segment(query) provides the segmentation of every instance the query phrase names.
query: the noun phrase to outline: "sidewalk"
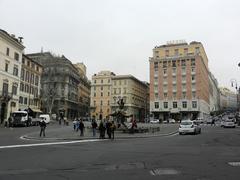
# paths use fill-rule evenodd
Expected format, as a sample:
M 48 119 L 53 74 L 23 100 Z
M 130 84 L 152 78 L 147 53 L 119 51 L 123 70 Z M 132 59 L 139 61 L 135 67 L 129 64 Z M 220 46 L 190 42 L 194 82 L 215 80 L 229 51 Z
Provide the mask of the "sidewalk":
M 22 138 L 26 139 L 39 140 L 75 140 L 94 139 L 98 139 L 99 137 L 99 132 L 97 132 L 96 137 L 93 137 L 92 133 L 92 129 L 90 128 L 90 124 L 86 123 L 85 124 L 85 129 L 84 136 L 80 136 L 80 132 L 73 131 L 73 127 L 71 123 L 69 126 L 57 125 L 58 124 L 50 125 L 46 128 L 46 137 L 39 137 L 39 135 L 40 127 L 38 132 L 34 132 L 23 135 Z M 115 133 L 115 139 L 119 139 L 140 138 L 144 138 L 158 136 L 165 136 L 176 133 L 178 129 L 179 125 L 180 124 L 140 124 L 139 122 L 138 127 L 141 128 L 155 128 L 160 127 L 160 131 L 154 132 L 149 131 L 148 133 L 133 133 L 135 134 L 124 133 L 121 131 L 116 130 Z

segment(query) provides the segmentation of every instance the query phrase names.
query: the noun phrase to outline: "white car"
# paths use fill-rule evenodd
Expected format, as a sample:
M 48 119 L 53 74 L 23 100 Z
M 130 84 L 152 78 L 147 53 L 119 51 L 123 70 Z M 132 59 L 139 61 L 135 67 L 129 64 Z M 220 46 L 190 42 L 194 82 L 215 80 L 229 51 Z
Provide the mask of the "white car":
M 221 126 L 222 127 L 227 128 L 228 127 L 235 128 L 235 124 L 234 120 L 230 119 L 226 119 L 228 120 L 222 121 Z
M 150 120 L 151 125 L 152 124 L 156 124 L 160 122 L 158 119 L 152 119 L 154 120 Z
M 192 121 L 188 120 L 184 120 L 186 121 L 182 121 L 180 124 L 179 129 L 179 135 L 186 134 L 200 134 L 201 132 L 201 127 Z
M 169 119 L 169 123 L 175 124 L 173 123 L 177 122 L 173 119 Z

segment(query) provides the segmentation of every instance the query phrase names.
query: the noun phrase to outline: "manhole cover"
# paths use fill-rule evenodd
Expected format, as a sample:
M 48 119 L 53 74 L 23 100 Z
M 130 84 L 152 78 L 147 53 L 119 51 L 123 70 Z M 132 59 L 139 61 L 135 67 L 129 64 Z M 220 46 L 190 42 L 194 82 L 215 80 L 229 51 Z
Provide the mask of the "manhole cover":
M 180 172 L 174 169 L 168 169 L 158 168 L 160 169 L 155 169 L 150 171 L 150 174 L 154 176 L 167 175 L 175 175 L 180 174 Z
M 236 167 L 240 167 L 240 162 L 228 162 L 229 165 Z

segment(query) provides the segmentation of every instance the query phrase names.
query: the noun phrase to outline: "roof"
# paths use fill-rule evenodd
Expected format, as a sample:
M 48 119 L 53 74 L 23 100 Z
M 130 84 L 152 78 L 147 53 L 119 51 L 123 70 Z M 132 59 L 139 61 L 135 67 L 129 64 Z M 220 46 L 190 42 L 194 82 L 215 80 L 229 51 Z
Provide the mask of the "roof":
M 17 37 L 16 39 L 14 35 L 11 35 L 5 31 L 1 29 L 0 30 L 0 34 L 4 35 L 4 36 L 14 43 L 18 46 L 19 46 L 19 48 L 23 50 L 25 47 L 25 45 L 24 47 L 22 43 Z

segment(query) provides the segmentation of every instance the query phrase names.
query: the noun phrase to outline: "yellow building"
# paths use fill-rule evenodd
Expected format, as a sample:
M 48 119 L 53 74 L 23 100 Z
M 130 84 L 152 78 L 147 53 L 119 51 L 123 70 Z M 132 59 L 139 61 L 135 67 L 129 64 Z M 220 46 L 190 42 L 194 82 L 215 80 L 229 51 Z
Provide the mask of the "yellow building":
M 111 95 L 112 77 L 116 76 L 115 75 L 113 72 L 107 71 L 102 71 L 97 74 L 94 74 L 92 77 L 91 90 L 91 117 L 94 117 L 101 120 L 102 119 L 108 117 L 109 114 L 111 114 L 111 105 L 110 107 Z

